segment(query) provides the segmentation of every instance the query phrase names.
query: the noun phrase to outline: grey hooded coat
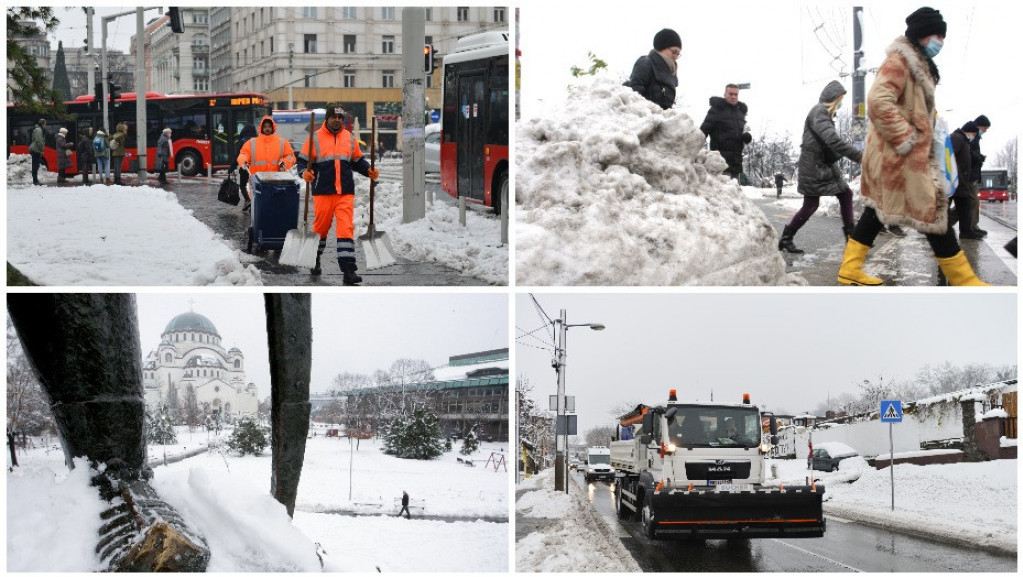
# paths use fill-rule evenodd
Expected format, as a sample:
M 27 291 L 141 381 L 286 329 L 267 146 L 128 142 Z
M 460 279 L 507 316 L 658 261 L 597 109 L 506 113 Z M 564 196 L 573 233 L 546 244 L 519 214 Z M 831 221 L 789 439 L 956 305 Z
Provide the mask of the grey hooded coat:
M 798 192 L 806 196 L 834 196 L 849 188 L 837 165 L 837 160 L 846 157 L 858 163 L 861 159 L 861 152 L 850 142 L 842 138 L 835 129 L 834 122 L 828 110 L 827 104 L 833 101 L 846 92 L 840 82 L 832 81 L 822 91 L 818 104 L 811 108 L 805 122 L 798 168 Z M 826 149 L 830 149 L 826 160 Z

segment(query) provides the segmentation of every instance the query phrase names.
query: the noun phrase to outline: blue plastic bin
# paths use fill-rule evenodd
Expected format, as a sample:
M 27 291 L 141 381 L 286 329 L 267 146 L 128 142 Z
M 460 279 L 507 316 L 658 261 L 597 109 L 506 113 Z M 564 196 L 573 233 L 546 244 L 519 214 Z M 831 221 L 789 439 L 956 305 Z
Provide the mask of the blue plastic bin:
M 268 250 L 281 250 L 288 231 L 298 227 L 300 183 L 291 173 L 265 172 L 253 174 L 250 179 L 252 190 L 251 225 L 249 229 L 248 250 L 251 254 L 254 243 L 259 251 Z

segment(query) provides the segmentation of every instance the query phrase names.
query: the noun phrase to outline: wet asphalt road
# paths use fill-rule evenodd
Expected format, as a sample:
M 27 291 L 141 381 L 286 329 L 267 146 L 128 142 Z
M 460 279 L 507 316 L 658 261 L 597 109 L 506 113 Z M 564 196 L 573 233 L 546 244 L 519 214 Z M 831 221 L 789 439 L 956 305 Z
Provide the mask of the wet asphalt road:
M 1016 556 L 1003 556 L 924 539 L 847 521 L 828 516 L 828 530 L 823 538 L 795 539 L 709 540 L 701 542 L 651 540 L 643 535 L 641 522 L 618 522 L 614 508 L 612 485 L 602 482 L 586 484 L 579 473 L 574 473 L 572 490 L 585 490 L 589 500 L 605 522 L 609 524 L 644 571 L 657 572 L 815 572 L 1016 572 L 1017 562 Z
M 929 245 L 923 235 L 904 227 L 908 235 L 904 239 L 888 233 L 881 233 L 869 253 L 864 268 L 868 273 L 881 277 L 887 286 L 939 286 L 945 283 Z M 1016 235 L 1017 201 L 1001 203 L 982 203 L 980 227 L 990 233 L 984 240 L 961 240 L 960 245 L 979 277 L 986 282 L 1001 286 L 1017 286 L 1016 260 L 1002 247 Z M 790 272 L 799 273 L 812 286 L 840 286 L 836 280 L 844 249 L 844 241 L 840 217 L 826 215 L 823 208 L 818 210 L 795 236 L 795 245 L 806 252 L 802 254 L 782 253 Z M 787 190 L 783 198 L 790 202 L 777 202 L 774 191 L 765 189 L 766 197 L 753 200 L 764 212 L 779 234 L 799 208 L 790 200 L 803 197 Z M 854 213 L 858 220 L 862 212 L 862 208 L 858 207 Z

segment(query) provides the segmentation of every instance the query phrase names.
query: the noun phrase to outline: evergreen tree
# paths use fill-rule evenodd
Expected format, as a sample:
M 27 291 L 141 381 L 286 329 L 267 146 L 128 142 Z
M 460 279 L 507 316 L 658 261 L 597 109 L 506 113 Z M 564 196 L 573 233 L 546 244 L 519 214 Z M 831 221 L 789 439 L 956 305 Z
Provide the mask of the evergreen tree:
M 166 405 L 165 404 L 157 415 L 146 415 L 149 422 L 149 434 L 148 436 L 150 443 L 163 445 L 176 444 L 176 433 Z
M 55 30 L 59 23 L 51 7 L 8 7 L 7 12 L 7 60 L 8 88 L 11 94 L 11 100 L 19 110 L 44 114 L 51 118 L 63 118 L 65 114 L 64 99 L 47 85 L 45 72 L 37 65 L 35 57 L 29 53 L 22 39 L 39 36 Z
M 239 423 L 228 440 L 227 445 L 229 449 L 236 451 L 243 456 L 247 454 L 260 455 L 269 443 L 265 434 L 256 423 L 247 418 Z
M 183 409 L 185 416 L 185 421 L 190 430 L 197 426 L 201 423 L 202 414 L 199 408 L 193 384 L 189 384 L 185 392 L 184 405 Z
M 173 424 L 180 423 L 182 420 L 181 409 L 176 385 L 173 382 L 169 384 L 167 399 L 166 403 L 168 416 Z
M 71 93 L 70 82 L 66 68 L 65 59 L 62 42 L 59 42 L 54 71 L 53 84 L 53 91 L 58 99 L 64 101 L 71 100 Z
M 473 425 L 464 439 L 460 452 L 463 455 L 470 455 L 479 449 L 479 443 L 477 429 L 477 425 Z
M 387 425 L 384 434 L 384 452 L 404 458 L 427 460 L 441 455 L 444 451 L 441 430 L 439 420 L 436 415 L 425 406 L 420 404 L 414 404 L 411 415 L 405 414 L 400 414 Z

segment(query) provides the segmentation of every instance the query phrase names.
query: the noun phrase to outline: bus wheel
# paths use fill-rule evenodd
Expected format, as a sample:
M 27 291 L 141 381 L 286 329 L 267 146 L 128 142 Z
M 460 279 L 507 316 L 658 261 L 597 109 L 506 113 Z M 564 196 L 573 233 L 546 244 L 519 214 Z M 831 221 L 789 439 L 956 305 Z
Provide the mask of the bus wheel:
M 177 167 L 182 176 L 194 176 L 198 174 L 200 170 L 202 162 L 200 157 L 195 151 L 187 150 L 178 155 L 176 161 Z
M 503 199 L 507 197 L 508 191 L 508 175 L 507 170 L 501 173 L 498 182 L 498 186 L 496 187 L 499 192 L 497 198 L 492 198 L 492 202 L 494 213 L 499 216 L 504 207 L 502 205 Z

